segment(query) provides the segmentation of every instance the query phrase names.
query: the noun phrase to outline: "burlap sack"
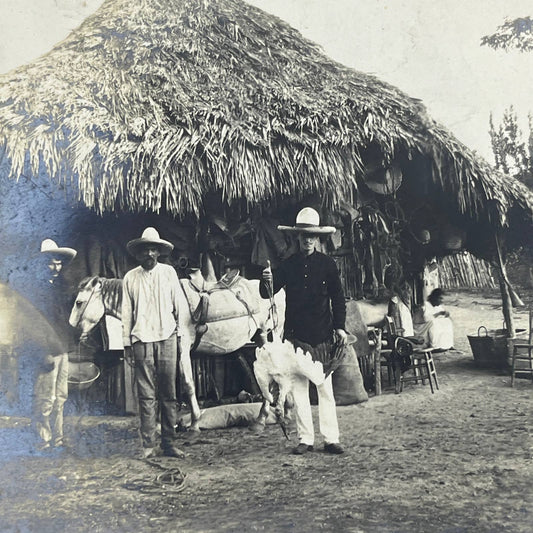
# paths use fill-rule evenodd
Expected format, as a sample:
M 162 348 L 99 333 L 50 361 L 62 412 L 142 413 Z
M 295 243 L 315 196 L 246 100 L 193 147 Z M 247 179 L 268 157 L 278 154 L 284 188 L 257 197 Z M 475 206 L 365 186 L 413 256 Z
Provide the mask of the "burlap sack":
M 334 372 L 332 376 L 333 387 L 336 405 L 350 405 L 364 402 L 368 400 L 368 394 L 364 387 L 363 380 L 355 350 L 352 346 L 347 346 L 344 358 L 339 366 Z

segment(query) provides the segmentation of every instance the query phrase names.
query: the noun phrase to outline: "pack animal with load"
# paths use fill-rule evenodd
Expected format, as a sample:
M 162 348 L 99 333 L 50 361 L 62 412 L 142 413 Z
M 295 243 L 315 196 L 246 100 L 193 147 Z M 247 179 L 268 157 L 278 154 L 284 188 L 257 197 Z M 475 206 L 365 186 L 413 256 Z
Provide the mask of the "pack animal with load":
M 285 308 L 285 296 L 283 290 L 277 293 L 273 302 L 259 297 L 259 280 L 248 280 L 238 275 L 228 275 L 215 282 L 206 282 L 198 271 L 191 279 L 180 279 L 180 303 L 179 327 L 180 331 L 180 370 L 191 409 L 191 430 L 198 430 L 201 413 L 196 395 L 191 360 L 191 351 L 213 355 L 222 355 L 234 352 L 249 342 L 258 331 L 268 331 L 274 329 L 278 338 L 282 337 Z M 122 280 L 92 276 L 82 280 L 79 285 L 77 297 L 71 312 L 69 321 L 71 325 L 80 329 L 82 339 L 107 315 L 121 319 Z M 365 313 L 365 303 L 356 302 L 363 305 L 363 313 L 352 314 L 348 304 L 348 316 L 353 315 L 354 332 L 358 339 L 364 340 L 365 336 L 358 333 L 366 327 L 360 314 L 372 316 L 366 318 L 372 323 L 380 313 L 383 319 L 384 313 L 381 305 L 370 313 Z M 264 398 L 262 413 L 269 411 L 269 396 Z M 359 398 L 355 401 L 364 401 L 367 397 L 361 383 Z M 274 303 L 279 323 L 273 324 L 272 302 Z
M 191 430 L 198 430 L 201 413 L 196 395 L 191 360 L 191 351 L 214 355 L 220 355 L 232 353 L 249 342 L 258 329 L 272 329 L 269 320 L 271 303 L 259 296 L 259 280 L 248 280 L 238 275 L 228 275 L 215 282 L 206 282 L 200 274 L 191 279 L 181 279 L 179 283 L 179 323 L 180 347 L 179 369 L 183 378 L 185 390 L 191 409 Z M 81 331 L 81 338 L 86 337 L 106 314 L 121 320 L 122 292 L 122 279 L 109 279 L 95 276 L 84 279 L 80 282 L 76 299 L 69 318 L 69 323 Z M 281 317 L 284 315 L 285 303 L 284 292 L 276 296 L 276 305 Z M 282 331 L 282 323 L 276 326 Z

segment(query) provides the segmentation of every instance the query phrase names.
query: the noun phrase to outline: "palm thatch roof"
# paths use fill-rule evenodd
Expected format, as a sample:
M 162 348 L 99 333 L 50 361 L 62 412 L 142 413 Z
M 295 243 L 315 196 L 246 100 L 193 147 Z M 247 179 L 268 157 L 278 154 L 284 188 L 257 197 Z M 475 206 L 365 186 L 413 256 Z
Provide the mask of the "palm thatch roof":
M 354 197 L 365 180 L 365 167 L 373 157 L 384 168 L 401 156 L 406 161 L 425 158 L 429 170 L 425 178 L 438 191 L 452 197 L 460 214 L 505 227 L 509 210 L 515 205 L 532 219 L 533 195 L 515 181 L 501 177 L 428 116 L 422 103 L 374 77 L 345 67 L 326 57 L 319 48 L 284 22 L 240 0 L 108 0 L 61 44 L 39 59 L 0 77 L 0 139 L 11 177 L 46 172 L 55 182 L 77 191 L 80 200 L 99 213 L 116 210 L 164 210 L 179 217 L 203 211 L 205 195 L 216 190 L 227 203 L 244 198 L 253 205 L 318 193 L 329 206 Z

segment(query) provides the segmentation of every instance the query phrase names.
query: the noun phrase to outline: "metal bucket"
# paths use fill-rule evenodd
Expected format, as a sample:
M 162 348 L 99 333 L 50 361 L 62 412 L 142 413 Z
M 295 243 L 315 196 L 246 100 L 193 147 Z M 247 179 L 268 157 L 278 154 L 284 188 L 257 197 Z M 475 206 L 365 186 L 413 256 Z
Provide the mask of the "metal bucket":
M 69 370 L 68 385 L 70 390 L 83 390 L 89 387 L 97 380 L 100 375 L 100 369 L 94 363 L 85 361 L 79 362 L 75 362 L 69 361 Z
M 69 352 L 68 373 L 68 382 L 69 390 L 84 390 L 90 387 L 100 376 L 100 368 L 91 360 L 82 356 L 77 352 Z

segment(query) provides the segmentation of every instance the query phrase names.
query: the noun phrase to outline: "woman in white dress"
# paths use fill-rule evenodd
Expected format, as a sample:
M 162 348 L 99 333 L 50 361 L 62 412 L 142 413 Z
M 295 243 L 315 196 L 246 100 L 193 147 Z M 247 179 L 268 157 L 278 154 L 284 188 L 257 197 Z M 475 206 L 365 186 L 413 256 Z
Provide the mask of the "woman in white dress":
M 413 322 L 411 314 L 411 307 L 410 288 L 407 283 L 400 283 L 394 291 L 393 295 L 389 301 L 387 315 L 393 319 L 398 335 L 406 337 L 411 337 L 415 335 L 413 326 Z
M 442 307 L 444 292 L 442 289 L 438 288 L 431 293 L 421 309 L 421 313 L 415 315 L 415 323 L 414 325 L 415 335 L 424 338 L 424 347 L 429 347 L 440 350 L 447 350 L 452 348 L 454 343 L 453 324 L 451 320 L 449 312 Z

